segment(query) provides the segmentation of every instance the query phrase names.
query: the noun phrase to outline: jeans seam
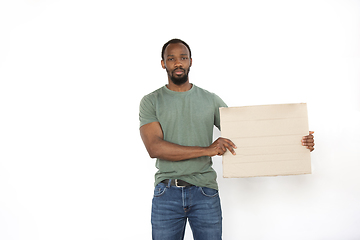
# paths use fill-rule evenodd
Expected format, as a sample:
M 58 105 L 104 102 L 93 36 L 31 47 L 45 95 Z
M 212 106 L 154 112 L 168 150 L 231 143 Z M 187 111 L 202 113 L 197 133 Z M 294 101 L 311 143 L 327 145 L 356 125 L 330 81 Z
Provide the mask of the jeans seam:
M 154 197 L 160 197 L 161 196 L 166 192 L 167 188 L 168 187 L 164 187 L 161 193 L 158 194 L 154 193 Z M 161 191 L 161 188 L 160 189 Z
M 218 196 L 219 194 L 218 190 L 214 195 L 210 195 L 206 194 L 203 190 L 203 187 L 200 187 L 201 192 L 204 196 L 213 198 L 214 197 Z

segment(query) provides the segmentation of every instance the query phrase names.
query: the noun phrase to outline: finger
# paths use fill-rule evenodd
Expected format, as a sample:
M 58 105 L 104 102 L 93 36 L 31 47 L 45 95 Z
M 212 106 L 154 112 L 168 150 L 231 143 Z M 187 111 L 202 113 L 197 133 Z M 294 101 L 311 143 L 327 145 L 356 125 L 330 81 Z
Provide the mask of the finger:
M 315 145 L 315 143 L 303 143 L 303 146 L 310 147 L 314 147 Z
M 225 146 L 227 150 L 228 149 L 233 155 L 237 155 L 236 154 L 234 150 L 233 145 L 229 143 L 224 143 L 224 148 Z
M 231 140 L 226 138 L 222 138 L 223 141 L 230 145 L 234 148 L 236 149 L 237 147 Z
M 223 143 L 221 146 L 222 150 L 225 152 L 226 152 L 226 148 L 227 148 L 225 144 L 227 143 Z
M 231 145 L 231 147 L 236 149 L 237 147 L 230 139 L 226 139 L 226 142 Z
M 311 153 L 314 149 L 314 147 L 307 146 L 306 148 L 310 150 Z
M 226 152 L 226 149 L 224 145 L 223 144 L 219 144 L 218 149 L 219 154 L 221 154 L 221 155 Z
M 314 133 L 314 131 L 309 131 L 309 135 L 315 134 Z
M 309 137 L 311 136 L 306 136 L 304 137 L 303 137 L 301 141 L 302 145 L 308 145 L 308 143 L 314 143 L 314 139 L 313 136 Z
M 301 138 L 305 140 L 306 139 L 312 139 L 315 137 L 312 135 L 306 135 L 308 136 L 304 136 Z
M 233 155 L 237 155 L 236 154 L 235 150 L 231 147 L 227 147 L 227 148 Z
M 315 143 L 302 143 L 303 146 L 307 146 L 305 147 L 311 151 L 315 150 L 314 149 Z
M 235 144 L 229 139 L 225 138 L 219 138 L 218 141 L 219 139 L 218 143 L 219 149 L 221 148 L 223 152 L 222 151 L 221 155 L 225 153 L 228 149 L 233 155 L 237 155 L 236 154 L 234 150 L 235 147 L 235 149 L 237 148 Z
M 217 156 L 218 155 L 219 156 L 223 155 L 226 151 L 226 148 L 225 150 L 221 148 L 219 148 Z
M 311 147 L 315 145 L 315 143 L 313 142 L 303 142 L 302 145 L 305 146 L 311 146 Z
M 304 139 L 300 142 L 305 143 L 313 143 L 314 141 L 314 139 L 312 138 L 306 138 L 308 139 Z

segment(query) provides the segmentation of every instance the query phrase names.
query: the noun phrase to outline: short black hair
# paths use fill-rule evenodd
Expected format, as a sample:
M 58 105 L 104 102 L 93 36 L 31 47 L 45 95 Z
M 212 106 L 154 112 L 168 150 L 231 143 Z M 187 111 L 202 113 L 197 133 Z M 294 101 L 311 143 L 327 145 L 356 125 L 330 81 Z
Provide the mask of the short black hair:
M 188 49 L 190 54 L 190 59 L 191 57 L 191 52 L 190 48 L 188 44 L 182 40 L 178 39 L 174 38 L 176 39 L 172 39 L 168 41 L 168 42 L 164 44 L 162 49 L 161 56 L 162 60 L 164 60 L 164 53 L 166 48 L 169 44 L 176 43 L 181 43 L 185 45 Z

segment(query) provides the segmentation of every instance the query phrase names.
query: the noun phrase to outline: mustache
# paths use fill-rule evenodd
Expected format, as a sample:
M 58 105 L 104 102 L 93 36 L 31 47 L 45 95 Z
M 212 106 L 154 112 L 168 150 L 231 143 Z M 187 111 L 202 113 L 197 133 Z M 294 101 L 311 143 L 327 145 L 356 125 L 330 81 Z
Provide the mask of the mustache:
M 187 71 L 185 69 L 180 67 L 181 68 L 177 68 L 172 71 L 174 72 L 178 70 L 181 70 L 185 72 Z

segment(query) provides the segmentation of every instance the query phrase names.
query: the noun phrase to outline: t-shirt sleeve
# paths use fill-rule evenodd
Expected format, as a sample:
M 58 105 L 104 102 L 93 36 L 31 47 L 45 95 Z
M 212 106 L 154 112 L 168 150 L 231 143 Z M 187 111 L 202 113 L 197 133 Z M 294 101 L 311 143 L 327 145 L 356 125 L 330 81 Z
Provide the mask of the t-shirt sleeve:
M 220 117 L 219 108 L 222 107 L 228 107 L 224 101 L 218 96 L 215 93 L 214 96 L 214 101 L 215 111 L 214 120 L 214 124 L 220 131 Z
M 151 99 L 149 95 L 143 97 L 140 103 L 139 111 L 139 115 L 140 127 L 146 124 L 153 122 L 158 122 L 158 120 L 156 114 L 156 109 L 154 103 Z

